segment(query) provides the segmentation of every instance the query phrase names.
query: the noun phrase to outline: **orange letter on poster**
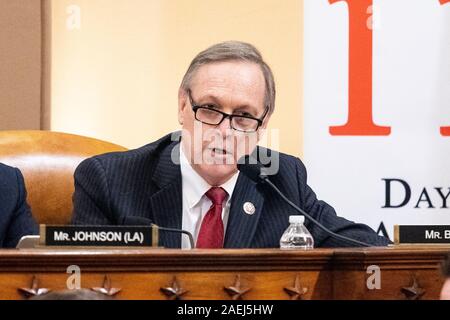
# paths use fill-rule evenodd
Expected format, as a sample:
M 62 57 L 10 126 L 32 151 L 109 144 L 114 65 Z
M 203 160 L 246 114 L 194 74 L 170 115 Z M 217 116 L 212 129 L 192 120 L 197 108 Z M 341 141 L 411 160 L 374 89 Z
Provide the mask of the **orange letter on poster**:
M 349 20 L 349 94 L 348 119 L 346 124 L 341 126 L 332 126 L 328 129 L 331 135 L 362 136 L 386 136 L 390 134 L 392 128 L 377 125 L 373 122 L 372 107 L 372 30 L 368 28 L 367 23 L 369 16 L 370 8 L 372 8 L 372 0 L 329 0 L 330 5 L 340 1 L 344 1 L 348 4 Z
M 441 127 L 440 130 L 441 135 L 444 136 L 450 136 L 450 127 Z M 450 3 L 450 0 L 440 0 L 441 5 L 443 5 L 447 3 Z

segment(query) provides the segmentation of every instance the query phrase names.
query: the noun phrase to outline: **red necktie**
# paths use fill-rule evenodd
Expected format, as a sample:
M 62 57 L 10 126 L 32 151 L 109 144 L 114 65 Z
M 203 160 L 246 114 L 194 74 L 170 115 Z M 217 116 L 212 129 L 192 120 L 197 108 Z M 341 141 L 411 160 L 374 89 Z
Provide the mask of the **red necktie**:
M 222 218 L 222 210 L 224 201 L 227 196 L 227 192 L 223 188 L 219 187 L 213 187 L 204 194 L 212 201 L 212 205 L 209 210 L 204 217 L 202 222 L 198 236 L 196 248 L 222 248 L 224 239 L 224 228 Z

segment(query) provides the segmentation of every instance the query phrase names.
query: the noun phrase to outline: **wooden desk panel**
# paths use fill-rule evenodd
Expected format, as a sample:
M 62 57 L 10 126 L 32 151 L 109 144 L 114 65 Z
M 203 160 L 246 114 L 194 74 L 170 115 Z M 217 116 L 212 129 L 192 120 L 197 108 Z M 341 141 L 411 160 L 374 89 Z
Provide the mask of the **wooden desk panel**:
M 106 275 L 112 287 L 122 289 L 115 297 L 119 299 L 165 299 L 170 298 L 193 299 L 286 299 L 294 298 L 309 299 L 403 299 L 407 298 L 437 299 L 443 282 L 440 271 L 440 264 L 450 250 L 450 247 L 404 247 L 349 249 L 317 249 L 310 251 L 287 251 L 275 249 L 174 250 L 170 249 L 125 250 L 107 249 L 74 250 L 60 249 L 0 250 L 0 299 L 22 299 L 17 288 L 29 288 L 35 276 L 37 287 L 55 290 L 66 289 L 66 282 L 71 275 L 65 272 L 70 265 L 80 266 L 82 288 L 102 287 Z M 381 288 L 369 290 L 366 284 L 371 274 L 367 272 L 367 267 L 377 265 L 381 272 Z M 166 296 L 160 288 L 178 288 L 179 295 Z M 415 278 L 416 286 L 406 293 L 403 287 L 412 287 Z M 420 294 L 416 297 L 410 293 L 412 289 Z

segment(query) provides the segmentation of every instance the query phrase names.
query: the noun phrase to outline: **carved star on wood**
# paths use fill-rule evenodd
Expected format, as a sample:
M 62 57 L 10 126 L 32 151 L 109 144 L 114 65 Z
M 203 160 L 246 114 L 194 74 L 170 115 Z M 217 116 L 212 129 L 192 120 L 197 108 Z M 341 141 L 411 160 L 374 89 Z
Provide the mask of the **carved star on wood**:
M 105 275 L 104 278 L 102 287 L 95 287 L 91 288 L 92 291 L 103 294 L 107 296 L 113 296 L 117 294 L 121 291 L 121 288 L 115 288 L 111 286 L 111 281 L 109 277 Z
M 244 295 L 252 289 L 250 288 L 242 288 L 241 286 L 240 275 L 237 275 L 235 281 L 235 282 L 232 286 L 226 287 L 223 288 L 232 299 L 233 300 L 241 300 L 243 296 Z
M 292 287 L 286 287 L 285 286 L 284 291 L 290 296 L 291 300 L 300 300 L 304 294 L 305 294 L 309 291 L 308 290 L 306 287 L 302 287 L 300 283 L 300 279 L 299 275 L 297 275 L 294 282 L 294 286 Z
M 51 291 L 50 289 L 44 288 L 39 288 L 39 282 L 35 276 L 33 276 L 30 288 L 18 288 L 18 291 L 27 298 L 29 298 L 33 296 L 39 296 L 44 295 Z
M 401 288 L 401 291 L 405 296 L 408 300 L 417 300 L 421 298 L 425 293 L 426 291 L 422 288 L 419 285 L 417 280 L 415 276 L 414 276 L 412 280 L 412 285 L 408 287 L 405 287 Z
M 182 296 L 188 292 L 188 291 L 183 289 L 178 282 L 176 278 L 177 277 L 174 277 L 172 283 L 169 287 L 160 288 L 160 291 L 170 300 L 180 300 Z

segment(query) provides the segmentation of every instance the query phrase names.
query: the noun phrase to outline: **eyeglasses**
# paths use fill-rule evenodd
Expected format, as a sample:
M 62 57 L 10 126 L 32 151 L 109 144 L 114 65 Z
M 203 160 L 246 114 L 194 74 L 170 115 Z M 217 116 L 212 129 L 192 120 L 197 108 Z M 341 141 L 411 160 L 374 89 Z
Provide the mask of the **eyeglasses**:
M 256 132 L 262 124 L 264 119 L 268 112 L 269 108 L 266 106 L 264 113 L 261 118 L 256 118 L 251 116 L 243 115 L 228 114 L 214 108 L 214 106 L 210 104 L 201 105 L 197 105 L 193 100 L 190 89 L 187 90 L 190 101 L 190 103 L 195 114 L 195 119 L 205 124 L 212 125 L 218 125 L 222 123 L 225 118 L 229 118 L 230 122 L 231 128 L 237 131 L 248 133 Z

